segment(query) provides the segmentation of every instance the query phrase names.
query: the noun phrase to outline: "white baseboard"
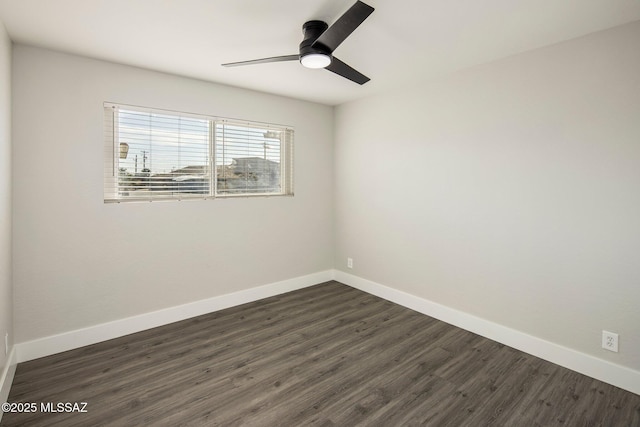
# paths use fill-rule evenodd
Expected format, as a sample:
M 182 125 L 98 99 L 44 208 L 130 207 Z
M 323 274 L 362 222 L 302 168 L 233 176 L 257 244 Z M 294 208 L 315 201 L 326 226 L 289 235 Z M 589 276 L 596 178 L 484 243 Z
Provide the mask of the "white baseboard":
M 640 372 L 542 339 L 507 327 L 401 291 L 335 269 L 334 274 L 334 280 L 440 320 L 556 364 L 631 392 L 640 395 Z
M 108 340 L 201 315 L 250 302 L 318 284 L 333 279 L 333 269 L 269 284 L 186 304 L 80 329 L 21 343 L 15 345 L 17 362 L 19 363 Z
M 8 401 L 8 398 L 15 372 L 17 363 L 16 356 L 15 346 L 13 346 L 11 351 L 7 359 L 6 364 L 4 368 L 0 377 L 0 404 Z M 0 421 L 1 421 L 3 413 L 0 409 Z

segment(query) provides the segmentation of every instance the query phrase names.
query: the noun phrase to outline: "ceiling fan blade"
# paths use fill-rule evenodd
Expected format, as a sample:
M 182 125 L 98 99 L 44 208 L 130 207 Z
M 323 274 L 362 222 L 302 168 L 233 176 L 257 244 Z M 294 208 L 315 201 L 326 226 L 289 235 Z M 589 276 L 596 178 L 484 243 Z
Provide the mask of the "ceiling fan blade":
M 228 67 L 249 65 L 258 64 L 278 62 L 288 61 L 299 60 L 299 54 L 294 54 L 296 55 L 291 55 L 272 57 L 253 60 L 244 61 L 228 63 L 222 64 L 222 66 Z
M 374 10 L 375 9 L 359 0 L 348 10 L 323 33 L 318 38 L 313 44 L 312 47 L 328 50 L 331 54 Z
M 358 84 L 363 85 L 371 79 L 335 57 L 333 57 L 331 64 L 324 69 L 326 69 L 338 75 L 348 79 Z

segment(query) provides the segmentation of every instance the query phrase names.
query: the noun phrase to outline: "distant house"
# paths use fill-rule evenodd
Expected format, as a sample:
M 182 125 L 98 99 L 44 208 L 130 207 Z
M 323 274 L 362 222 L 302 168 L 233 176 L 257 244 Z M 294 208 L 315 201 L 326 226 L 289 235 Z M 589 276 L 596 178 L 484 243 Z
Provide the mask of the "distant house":
M 191 165 L 183 168 L 174 170 L 169 174 L 170 178 L 168 185 L 173 192 L 193 194 L 208 194 L 210 185 L 209 168 L 207 165 Z
M 245 157 L 241 158 L 234 158 L 230 166 L 219 167 L 218 172 L 218 191 L 222 193 L 244 193 L 249 192 L 253 193 L 272 192 L 280 187 L 280 163 L 258 157 Z

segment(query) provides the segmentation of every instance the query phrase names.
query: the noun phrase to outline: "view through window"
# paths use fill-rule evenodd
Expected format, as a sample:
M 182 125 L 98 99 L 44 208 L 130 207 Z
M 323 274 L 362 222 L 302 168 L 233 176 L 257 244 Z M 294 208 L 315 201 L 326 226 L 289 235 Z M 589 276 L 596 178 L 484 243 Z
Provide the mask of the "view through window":
M 276 125 L 207 117 L 139 108 L 105 104 L 105 144 L 107 153 L 105 157 L 105 201 L 172 199 L 265 195 L 292 195 L 292 154 L 293 132 L 292 128 Z

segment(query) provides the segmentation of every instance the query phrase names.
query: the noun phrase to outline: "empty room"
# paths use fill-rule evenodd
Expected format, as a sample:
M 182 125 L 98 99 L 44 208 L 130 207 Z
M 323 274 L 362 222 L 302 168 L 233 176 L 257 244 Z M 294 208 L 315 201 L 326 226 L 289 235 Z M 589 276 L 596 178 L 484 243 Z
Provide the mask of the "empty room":
M 358 0 L 182 0 L 0 0 L 0 426 L 178 426 L 640 426 L 640 3 L 636 0 L 491 0 L 451 2 Z

